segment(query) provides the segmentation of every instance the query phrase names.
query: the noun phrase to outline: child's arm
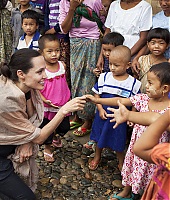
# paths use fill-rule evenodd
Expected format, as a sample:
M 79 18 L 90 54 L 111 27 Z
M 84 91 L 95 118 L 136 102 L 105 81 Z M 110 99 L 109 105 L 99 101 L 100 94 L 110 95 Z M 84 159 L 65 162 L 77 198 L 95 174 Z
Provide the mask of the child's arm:
M 129 98 L 113 97 L 115 98 L 97 98 L 92 95 L 87 94 L 86 97 L 87 100 L 93 103 L 98 104 L 113 106 L 117 106 L 118 104 L 118 99 L 123 105 L 128 106 L 132 106 L 132 104 Z
M 51 100 L 47 100 L 41 93 L 42 92 L 39 92 L 42 100 L 43 100 L 44 103 L 50 106 L 55 108 L 59 108 L 59 107 L 53 104 L 52 104 Z
M 106 114 L 107 114 L 105 110 L 103 108 L 101 104 L 98 104 L 96 105 L 99 112 L 99 114 L 100 118 L 104 120 L 107 119 Z M 97 98 L 100 98 L 100 95 L 97 94 L 93 95 Z
M 156 120 L 160 115 L 159 113 L 151 112 L 143 112 L 145 113 L 130 111 L 123 105 L 118 101 L 118 103 L 119 109 L 109 108 L 107 109 L 113 112 L 115 114 L 107 114 L 107 118 L 108 117 L 114 118 L 113 119 L 109 121 L 113 122 L 117 121 L 116 122 L 115 126 L 112 128 L 115 128 L 120 124 L 126 121 L 130 121 L 136 124 L 140 124 L 146 126 L 148 126 Z
M 136 142 L 133 149 L 134 153 L 141 158 L 149 162 L 152 162 L 150 155 L 153 147 L 159 143 L 159 140 L 163 132 L 167 129 L 170 124 L 170 110 L 168 110 L 152 124 L 147 128 L 147 129 Z M 148 115 L 150 115 L 149 112 Z

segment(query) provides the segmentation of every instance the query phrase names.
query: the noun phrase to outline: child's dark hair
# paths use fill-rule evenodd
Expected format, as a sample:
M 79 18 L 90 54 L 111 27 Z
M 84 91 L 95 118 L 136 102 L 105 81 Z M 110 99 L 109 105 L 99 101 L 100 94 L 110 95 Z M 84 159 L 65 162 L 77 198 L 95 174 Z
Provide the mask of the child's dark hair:
M 28 9 L 29 10 L 24 11 L 21 16 L 22 23 L 23 23 L 23 19 L 34 19 L 35 20 L 37 25 L 39 25 L 39 15 L 36 11 Z
M 163 39 L 168 45 L 170 41 L 170 33 L 167 29 L 159 28 L 155 28 L 151 30 L 150 30 L 147 37 L 147 41 L 149 42 L 154 38 L 159 39 Z
M 112 32 L 107 34 L 103 37 L 102 42 L 102 44 L 111 44 L 115 46 L 115 47 L 119 45 L 123 45 L 124 39 L 124 38 L 120 33 L 114 32 Z
M 158 78 L 161 84 L 161 86 L 165 84 L 170 85 L 170 63 L 168 62 L 163 62 L 152 66 L 149 71 L 149 72 L 153 72 Z
M 18 81 L 17 71 L 20 70 L 22 70 L 25 74 L 33 67 L 32 60 L 33 58 L 41 56 L 41 54 L 37 51 L 32 49 L 24 48 L 15 52 L 12 56 L 9 64 L 7 65 L 5 64 L 1 66 L 1 74 L 6 77 L 12 80 L 13 81 Z
M 45 46 L 45 44 L 48 40 L 48 42 L 51 41 L 58 41 L 56 42 L 60 43 L 56 35 L 57 34 L 46 34 L 44 35 L 43 35 L 39 38 L 38 43 L 40 51 L 44 51 L 43 50 Z

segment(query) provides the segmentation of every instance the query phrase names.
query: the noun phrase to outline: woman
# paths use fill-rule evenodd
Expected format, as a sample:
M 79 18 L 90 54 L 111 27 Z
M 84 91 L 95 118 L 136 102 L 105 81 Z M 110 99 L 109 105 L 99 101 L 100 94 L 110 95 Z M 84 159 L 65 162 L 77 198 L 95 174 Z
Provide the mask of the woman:
M 36 156 L 37 151 L 36 144 L 42 144 L 52 133 L 68 113 L 83 109 L 85 102 L 85 97 L 76 98 L 66 104 L 61 108 L 56 116 L 45 126 L 42 129 L 38 128 L 42 121 L 44 112 L 41 99 L 38 90 L 42 90 L 44 86 L 44 79 L 46 78 L 45 71 L 45 64 L 43 56 L 41 56 L 39 52 L 29 49 L 21 49 L 11 56 L 11 60 L 8 66 L 3 65 L 1 69 L 0 84 L 1 91 L 0 98 L 1 98 L 0 105 L 0 194 L 4 194 L 10 198 L 18 200 L 20 199 L 29 200 L 35 199 L 35 195 L 31 190 L 19 177 L 14 171 L 14 167 L 25 176 L 32 177 L 29 181 L 30 186 L 34 191 L 36 187 L 35 184 L 38 170 L 36 169 L 34 157 Z M 12 165 L 11 159 L 13 163 Z
M 12 3 L 10 1 L 6 0 L 1 0 L 0 3 L 0 63 L 9 62 L 11 56 L 12 50 L 12 30 L 10 22 L 11 22 L 11 17 Z
M 103 31 L 102 23 L 99 17 L 99 12 L 102 8 L 101 0 L 70 0 L 72 1 L 64 0 L 60 0 L 60 9 L 59 22 L 61 30 L 65 34 L 69 32 L 70 40 L 70 62 L 71 80 L 71 84 L 72 98 L 88 93 L 92 93 L 91 89 L 95 83 L 95 77 L 93 73 L 93 70 L 96 66 L 97 61 L 99 54 L 101 46 L 99 37 L 100 35 L 100 30 Z M 84 112 L 78 112 L 74 117 L 73 121 L 70 122 L 71 129 L 81 126 L 76 130 L 72 133 L 78 136 L 83 136 L 91 131 L 92 120 L 94 116 L 94 112 L 95 106 L 88 102 L 85 107 Z

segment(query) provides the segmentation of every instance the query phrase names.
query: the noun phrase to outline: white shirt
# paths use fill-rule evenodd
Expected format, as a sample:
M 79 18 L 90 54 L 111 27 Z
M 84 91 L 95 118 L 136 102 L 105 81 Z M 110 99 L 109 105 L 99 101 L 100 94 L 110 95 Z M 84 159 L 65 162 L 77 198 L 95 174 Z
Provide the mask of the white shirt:
M 106 28 L 110 28 L 111 32 L 116 31 L 114 32 L 118 32 L 124 36 L 125 40 L 124 45 L 130 48 L 132 48 L 137 41 L 139 40 L 141 31 L 146 31 L 151 29 L 152 25 L 152 8 L 150 4 L 143 0 L 134 7 L 130 9 L 126 10 L 122 9 L 120 5 L 120 0 L 118 0 L 111 3 L 105 24 Z

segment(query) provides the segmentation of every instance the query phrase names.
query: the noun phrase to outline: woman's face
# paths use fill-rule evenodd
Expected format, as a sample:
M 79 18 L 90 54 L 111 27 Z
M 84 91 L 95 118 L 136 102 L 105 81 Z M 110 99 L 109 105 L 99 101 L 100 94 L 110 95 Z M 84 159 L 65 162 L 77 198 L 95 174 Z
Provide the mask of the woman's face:
M 24 81 L 23 82 L 28 88 L 33 89 L 42 90 L 44 87 L 44 80 L 46 79 L 45 68 L 45 62 L 43 56 L 39 56 L 32 59 L 32 61 L 33 67 L 29 70 L 27 74 L 23 74 L 24 78 Z

